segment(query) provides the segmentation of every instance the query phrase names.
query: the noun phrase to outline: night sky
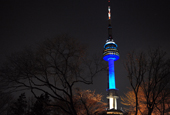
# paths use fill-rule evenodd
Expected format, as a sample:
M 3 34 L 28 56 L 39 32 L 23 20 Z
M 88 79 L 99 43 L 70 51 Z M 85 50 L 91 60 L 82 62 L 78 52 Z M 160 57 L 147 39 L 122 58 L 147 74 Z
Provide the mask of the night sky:
M 89 49 L 91 49 L 91 53 L 101 53 L 102 57 L 103 47 L 108 36 L 107 25 L 108 27 L 107 14 L 107 0 L 0 0 L 0 59 L 2 63 L 5 60 L 6 56 L 14 52 L 20 51 L 26 47 L 34 48 L 40 42 L 47 38 L 52 38 L 58 35 L 63 34 L 68 34 L 76 38 L 80 39 L 83 43 L 88 44 Z M 127 74 L 123 64 L 125 61 L 127 53 L 133 51 L 146 50 L 150 47 L 153 48 L 160 47 L 167 52 L 170 57 L 169 49 L 170 49 L 170 0 L 111 0 L 112 25 L 113 37 L 114 41 L 117 43 L 120 55 L 120 59 L 115 62 L 116 80 L 116 85 L 119 90 L 118 93 L 120 96 L 125 93 L 129 84 L 128 80 L 126 77 Z M 87 89 L 96 90 L 97 93 L 101 93 L 106 96 L 107 81 L 107 77 L 105 73 L 103 73 L 95 78 L 93 85 L 86 87 Z

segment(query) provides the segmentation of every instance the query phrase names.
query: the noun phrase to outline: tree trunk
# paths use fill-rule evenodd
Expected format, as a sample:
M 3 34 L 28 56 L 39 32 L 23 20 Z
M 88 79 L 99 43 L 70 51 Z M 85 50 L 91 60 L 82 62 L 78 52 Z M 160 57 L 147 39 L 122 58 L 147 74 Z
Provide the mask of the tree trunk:
M 165 99 L 163 99 L 163 108 L 162 115 L 164 115 L 165 111 Z
M 137 94 L 135 94 L 136 98 L 136 108 L 135 115 L 137 115 L 138 111 L 138 99 Z
M 153 111 L 153 109 L 152 108 L 148 108 L 148 115 L 151 115 Z

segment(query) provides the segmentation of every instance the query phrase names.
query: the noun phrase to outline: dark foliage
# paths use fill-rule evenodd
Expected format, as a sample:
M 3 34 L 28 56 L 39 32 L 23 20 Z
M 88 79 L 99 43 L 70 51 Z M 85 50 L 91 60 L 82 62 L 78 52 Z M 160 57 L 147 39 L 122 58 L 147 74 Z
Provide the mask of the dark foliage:
M 11 110 L 9 114 L 12 115 L 24 115 L 26 112 L 27 107 L 27 103 L 25 95 L 25 93 L 22 93 L 19 97 L 16 102 L 13 102 L 15 103 L 11 106 Z
M 43 94 L 38 97 L 37 98 L 37 99 L 30 111 L 32 111 L 28 114 L 32 113 L 30 114 L 35 115 L 50 115 L 50 111 L 51 111 L 49 106 L 48 108 L 48 105 L 50 102 L 48 94 L 43 95 L 45 94 Z

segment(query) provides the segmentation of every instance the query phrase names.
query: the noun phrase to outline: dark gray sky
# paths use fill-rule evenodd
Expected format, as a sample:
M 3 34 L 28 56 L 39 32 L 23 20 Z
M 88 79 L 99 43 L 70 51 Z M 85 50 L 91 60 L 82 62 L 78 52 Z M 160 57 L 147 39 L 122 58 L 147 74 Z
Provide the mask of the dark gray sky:
M 89 47 L 92 51 L 101 53 L 102 57 L 103 47 L 107 38 L 107 28 L 108 24 L 107 19 L 107 0 L 0 0 L 0 56 L 1 62 L 5 60 L 6 55 L 19 51 L 27 47 L 34 47 L 41 41 L 47 38 L 52 38 L 57 35 L 66 33 L 74 37 L 79 39 L 83 42 L 89 45 Z M 135 51 L 142 50 L 146 50 L 150 47 L 155 48 L 159 46 L 169 54 L 170 46 L 170 4 L 169 0 L 111 0 L 112 24 L 113 36 L 114 40 L 118 45 L 119 50 L 120 54 L 120 59 L 115 62 L 116 80 L 116 84 L 119 91 L 120 97 L 128 89 L 126 89 L 129 85 L 126 72 L 124 68 L 123 63 L 128 52 L 135 50 Z M 101 93 L 106 96 L 107 78 L 106 74 L 100 74 L 94 82 L 94 85 L 86 87 L 96 91 L 97 93 Z

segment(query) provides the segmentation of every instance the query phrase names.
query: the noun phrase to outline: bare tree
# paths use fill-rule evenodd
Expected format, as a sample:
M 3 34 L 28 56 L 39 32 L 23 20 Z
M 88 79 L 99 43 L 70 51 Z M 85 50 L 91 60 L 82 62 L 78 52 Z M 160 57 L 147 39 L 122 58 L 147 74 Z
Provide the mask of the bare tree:
M 102 101 L 102 95 L 100 94 L 95 94 L 95 91 L 86 90 L 82 91 L 83 90 L 77 90 L 76 93 L 75 98 L 76 108 L 78 111 L 78 115 L 97 115 L 103 112 L 104 110 L 105 112 L 106 106 L 107 104 L 103 102 Z
M 160 103 L 157 103 L 161 94 L 163 93 L 168 86 L 170 82 L 169 78 L 170 76 L 170 66 L 169 64 L 170 60 L 165 58 L 166 53 L 160 50 L 161 49 L 157 49 L 153 51 L 151 50 L 149 51 L 148 56 L 147 68 L 148 70 L 146 74 L 145 79 L 143 79 L 143 85 L 142 87 L 144 91 L 147 101 L 148 115 L 152 115 L 151 114 L 153 110 L 156 106 L 156 105 Z
M 131 53 L 128 54 L 127 61 L 125 66 L 128 73 L 128 76 L 127 76 L 130 82 L 131 88 L 132 88 L 135 95 L 136 102 L 135 100 L 135 102 L 136 106 L 135 104 L 136 109 L 135 111 L 135 115 L 137 115 L 138 109 L 138 96 L 139 88 L 142 83 L 144 76 L 144 75 L 146 72 L 146 64 L 145 55 L 144 53 L 140 53 L 140 55 L 139 56 L 134 54 L 134 51 L 133 53 L 129 54 Z
M 104 112 L 107 104 L 106 103 L 102 101 L 102 95 L 100 94 L 95 94 L 95 91 L 85 90 L 81 90 L 77 88 L 76 87 L 75 95 L 74 93 L 73 99 L 74 105 L 77 112 L 77 115 L 98 115 L 103 112 Z M 54 115 L 56 115 L 60 113 L 60 114 L 64 112 L 59 108 L 53 107 L 52 110 L 54 113 Z M 68 107 L 61 101 L 54 101 L 53 103 L 62 105 L 64 107 Z
M 164 115 L 168 112 L 170 113 L 170 111 L 167 111 L 170 107 L 170 89 L 168 88 L 167 90 L 167 88 L 163 90 L 160 94 L 157 100 L 158 100 L 157 103 L 159 104 L 156 104 L 156 108 L 159 112 L 161 115 Z
M 133 115 L 135 114 L 136 106 L 136 100 L 135 95 L 133 90 L 128 91 L 127 94 L 126 92 L 124 96 L 121 96 L 121 103 L 127 107 L 123 108 L 129 113 L 132 113 L 129 115 Z M 146 100 L 143 92 L 140 86 L 138 93 L 138 110 L 137 114 L 140 115 L 144 115 L 146 113 L 147 109 L 146 104 Z
M 11 56 L 8 62 L 3 65 L 0 70 L 0 76 L 5 79 L 6 79 L 9 85 L 9 88 L 15 88 L 20 90 L 23 89 L 30 89 L 36 98 L 37 96 L 37 92 L 46 93 L 52 98 L 61 101 L 65 103 L 66 107 L 56 104 L 51 106 L 56 106 L 58 107 L 67 114 L 73 115 L 77 115 L 76 109 L 75 109 L 73 101 L 73 96 L 74 94 L 73 89 L 78 83 L 89 84 L 93 84 L 93 77 L 104 68 L 101 65 L 102 59 L 100 58 L 92 61 L 86 54 L 86 47 L 80 43 L 76 40 L 66 35 L 56 37 L 55 39 L 49 39 L 43 42 L 40 46 L 36 51 L 32 51 L 28 50 Z
M 170 94 L 169 90 L 165 89 L 167 90 L 162 91 L 162 92 L 161 96 L 160 94 L 156 102 L 157 103 L 153 110 L 152 115 L 164 115 L 167 109 L 169 109 L 170 103 L 169 104 L 170 100 Z M 125 109 L 128 112 L 130 112 L 130 115 L 134 115 L 135 108 L 136 108 L 135 104 L 136 100 L 135 99 L 135 95 L 133 90 L 131 90 L 126 93 L 125 92 L 125 96 L 121 96 L 121 103 L 126 106 Z M 147 98 L 146 100 L 145 94 L 141 87 L 139 88 L 138 101 L 138 105 L 139 103 L 138 109 L 138 113 L 136 114 L 141 115 L 147 115 L 148 113 L 147 102 Z
M 152 115 L 151 114 L 156 107 L 160 104 L 160 102 L 159 98 L 168 87 L 170 83 L 169 77 L 170 75 L 170 60 L 168 59 L 166 59 L 165 55 L 166 53 L 159 49 L 155 49 L 157 50 L 149 50 L 147 55 L 144 53 L 143 52 L 138 55 L 135 55 L 135 59 L 134 57 L 134 53 L 130 54 L 130 55 L 126 64 L 126 67 L 128 72 L 128 76 L 130 83 L 135 95 L 136 103 L 136 115 L 137 115 L 138 105 L 138 96 L 139 86 L 143 90 L 146 101 L 146 105 L 148 110 L 148 115 Z

